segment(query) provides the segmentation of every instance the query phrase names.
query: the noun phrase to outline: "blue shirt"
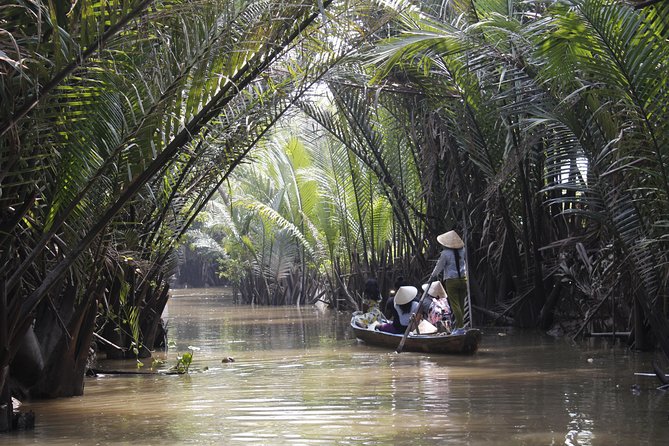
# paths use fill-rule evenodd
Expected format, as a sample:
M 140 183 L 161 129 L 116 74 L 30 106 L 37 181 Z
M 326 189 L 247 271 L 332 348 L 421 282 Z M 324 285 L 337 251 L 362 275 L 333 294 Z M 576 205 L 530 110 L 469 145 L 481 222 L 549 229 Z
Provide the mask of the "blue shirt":
M 399 322 L 403 327 L 407 327 L 410 321 L 411 314 L 418 312 L 419 308 L 418 301 L 413 300 L 415 301 L 411 301 L 411 307 L 410 311 L 406 313 L 402 312 L 400 306 L 395 303 L 394 306 L 398 316 Z
M 462 277 L 462 278 L 466 277 L 465 253 L 464 248 L 458 249 L 459 257 L 460 275 L 458 274 L 458 270 L 456 266 L 455 255 L 456 250 L 449 248 L 445 248 L 441 253 L 437 265 L 436 270 L 442 273 L 443 279 L 452 279 Z

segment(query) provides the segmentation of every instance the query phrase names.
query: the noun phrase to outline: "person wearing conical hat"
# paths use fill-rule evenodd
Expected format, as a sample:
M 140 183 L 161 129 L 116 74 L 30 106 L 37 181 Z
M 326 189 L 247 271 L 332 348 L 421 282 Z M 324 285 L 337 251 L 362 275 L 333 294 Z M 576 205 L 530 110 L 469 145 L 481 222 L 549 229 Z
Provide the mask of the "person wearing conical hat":
M 467 294 L 466 271 L 464 243 L 456 231 L 452 230 L 437 236 L 437 240 L 444 248 L 441 253 L 436 267 L 436 271 L 441 274 L 451 309 L 455 318 L 455 328 L 463 327 L 464 323 L 464 307 Z
M 394 298 L 392 322 L 376 326 L 375 330 L 398 334 L 404 334 L 410 322 L 412 313 L 418 313 L 419 307 L 419 303 L 415 299 L 418 293 L 416 288 L 412 286 L 401 286 L 395 294 Z
M 450 332 L 452 311 L 448 302 L 447 294 L 441 282 L 437 280 L 431 283 L 422 284 L 422 289 L 427 291 L 421 305 L 421 312 L 424 318 L 433 325 L 437 327 L 439 331 Z

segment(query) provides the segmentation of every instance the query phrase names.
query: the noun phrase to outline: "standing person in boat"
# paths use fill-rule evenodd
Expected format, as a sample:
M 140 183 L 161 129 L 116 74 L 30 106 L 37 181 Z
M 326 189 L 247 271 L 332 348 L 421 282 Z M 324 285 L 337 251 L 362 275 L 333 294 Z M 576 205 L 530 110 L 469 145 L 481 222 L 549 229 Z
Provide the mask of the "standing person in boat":
M 464 326 L 464 308 L 467 295 L 466 268 L 465 259 L 464 242 L 456 231 L 452 230 L 437 236 L 437 240 L 444 248 L 441 253 L 435 270 L 442 274 L 444 285 L 455 320 L 455 328 L 460 328 Z
M 393 317 L 391 323 L 382 324 L 377 326 L 376 330 L 397 334 L 404 334 L 410 321 L 411 314 L 418 313 L 419 307 L 418 301 L 414 300 L 417 295 L 417 289 L 412 286 L 401 286 L 396 292 L 394 297 L 393 312 Z
M 443 332 L 450 333 L 450 329 L 452 324 L 452 312 L 450 307 L 445 289 L 440 281 L 435 281 L 430 284 L 423 284 L 422 289 L 427 291 L 426 295 L 421 305 L 421 313 L 424 319 L 429 322 L 437 328 L 439 332 Z

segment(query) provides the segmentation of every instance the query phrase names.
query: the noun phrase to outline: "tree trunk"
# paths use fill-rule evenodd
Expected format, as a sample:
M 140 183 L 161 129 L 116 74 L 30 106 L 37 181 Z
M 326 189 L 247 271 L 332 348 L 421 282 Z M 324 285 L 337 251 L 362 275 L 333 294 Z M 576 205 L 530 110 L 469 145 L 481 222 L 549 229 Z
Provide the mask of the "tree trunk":
M 644 310 L 637 297 L 634 298 L 633 315 L 633 334 L 634 342 L 633 348 L 642 351 L 647 351 L 651 349 L 651 345 L 648 339 L 646 325 L 645 326 Z
M 94 330 L 97 310 L 97 299 L 90 297 L 78 304 L 73 301 L 73 297 L 65 296 L 57 312 L 50 308 L 45 308 L 36 324 L 36 330 L 42 348 L 42 352 L 45 362 L 44 372 L 36 385 L 30 388 L 29 398 L 50 398 L 82 395 L 84 388 L 84 378 Z
M 159 288 L 153 291 L 154 297 L 148 301 L 143 309 L 140 318 L 140 330 L 142 337 L 142 346 L 140 350 L 140 357 L 147 357 L 151 356 L 151 350 L 155 348 L 159 335 L 163 334 L 161 327 L 161 316 L 169 298 L 169 284 L 164 284 L 162 288 Z
M 0 368 L 0 432 L 5 432 L 10 430 L 12 426 L 13 409 L 10 390 L 9 389 L 9 365 Z
M 553 285 L 553 288 L 541 310 L 539 316 L 538 326 L 542 329 L 545 330 L 549 329 L 553 322 L 553 319 L 555 308 L 558 304 L 562 286 L 559 281 Z

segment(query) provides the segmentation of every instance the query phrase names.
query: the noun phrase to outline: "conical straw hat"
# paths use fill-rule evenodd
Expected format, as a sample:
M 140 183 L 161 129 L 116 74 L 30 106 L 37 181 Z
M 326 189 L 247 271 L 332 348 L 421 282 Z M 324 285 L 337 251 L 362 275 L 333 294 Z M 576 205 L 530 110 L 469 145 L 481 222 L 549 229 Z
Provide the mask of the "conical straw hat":
M 439 281 L 435 281 L 430 284 L 423 284 L 422 287 L 423 291 L 429 287 L 428 294 L 435 297 L 444 298 L 448 295 L 447 294 L 441 282 Z
M 426 320 L 421 320 L 421 321 L 418 326 L 418 332 L 421 334 L 432 334 L 437 332 L 438 330 L 435 326 Z
M 437 237 L 437 241 L 444 246 L 448 248 L 455 249 L 459 249 L 464 247 L 464 243 L 460 236 L 454 231 L 452 230 L 438 236 Z
M 409 302 L 415 298 L 417 294 L 417 289 L 412 286 L 401 286 L 397 291 L 395 295 L 394 300 L 396 304 L 401 305 Z

